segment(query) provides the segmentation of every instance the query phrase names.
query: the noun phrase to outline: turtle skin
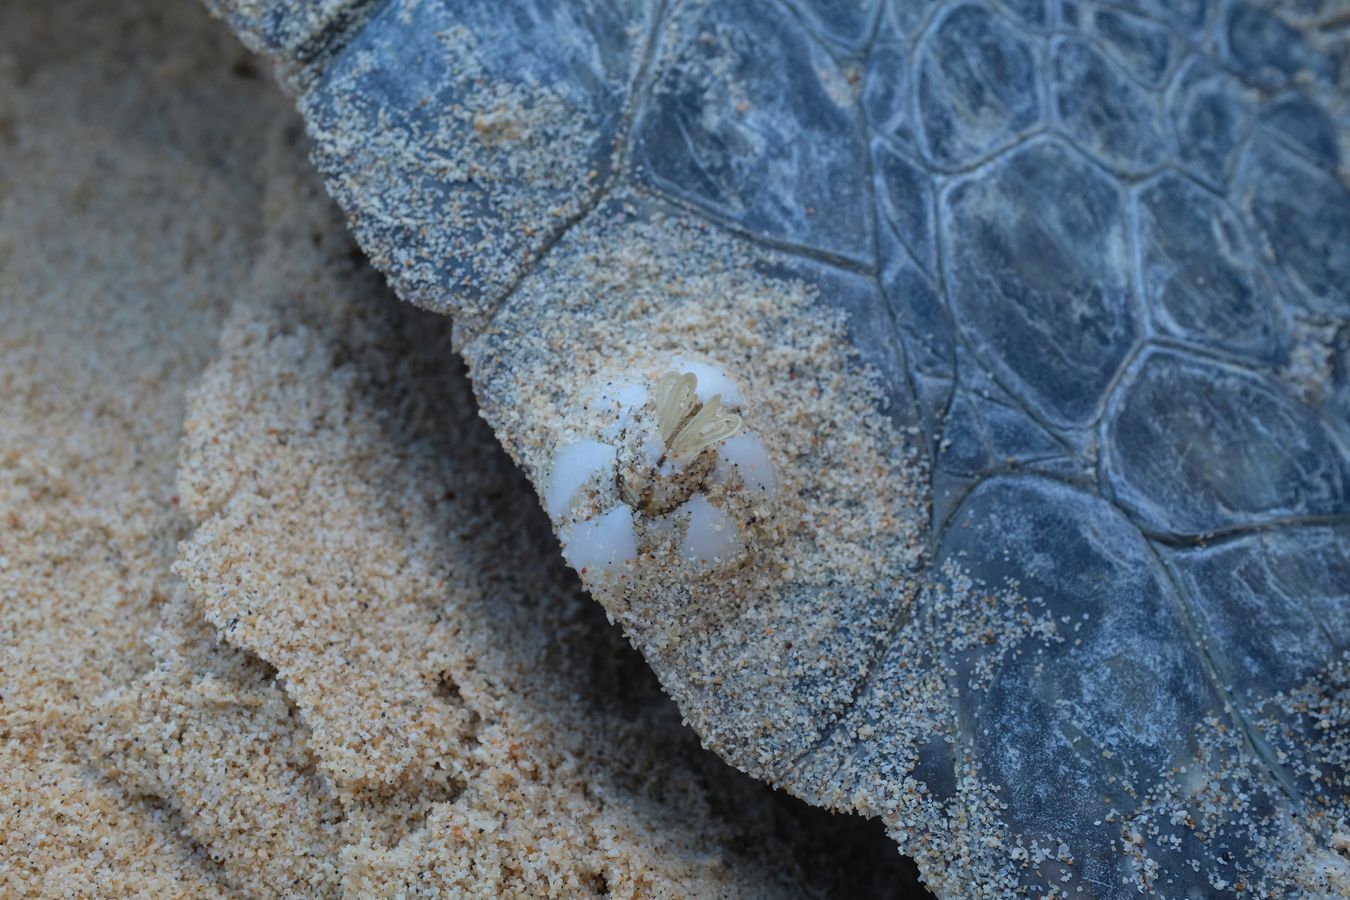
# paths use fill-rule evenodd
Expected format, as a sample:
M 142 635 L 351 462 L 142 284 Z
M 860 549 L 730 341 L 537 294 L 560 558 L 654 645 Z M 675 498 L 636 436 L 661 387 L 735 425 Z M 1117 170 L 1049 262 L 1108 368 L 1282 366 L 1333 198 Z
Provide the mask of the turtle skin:
M 914 606 L 799 743 L 765 757 L 753 741 L 713 740 L 718 725 L 689 711 L 698 700 L 674 691 L 693 722 L 730 761 L 817 803 L 879 814 L 940 895 L 1176 896 L 1329 894 L 1350 884 L 1350 723 L 1350 188 L 1350 7 L 1340 0 L 1271 3 L 1213 0 L 733 0 L 657 3 L 617 0 L 325 0 L 319 3 L 214 1 L 244 39 L 273 60 L 304 114 L 319 167 L 366 250 L 406 300 L 451 314 L 470 361 L 499 310 L 577 228 L 615 212 L 614 197 L 681 212 L 773 253 L 868 325 L 852 332 L 863 358 L 883 372 L 896 421 L 909 427 L 929 479 L 927 578 Z M 1058 633 L 1004 633 L 999 650 L 935 637 L 970 583 L 1018 592 Z M 547 155 L 493 140 L 511 104 L 537 113 Z M 941 675 L 944 725 L 923 731 L 911 688 L 920 670 Z

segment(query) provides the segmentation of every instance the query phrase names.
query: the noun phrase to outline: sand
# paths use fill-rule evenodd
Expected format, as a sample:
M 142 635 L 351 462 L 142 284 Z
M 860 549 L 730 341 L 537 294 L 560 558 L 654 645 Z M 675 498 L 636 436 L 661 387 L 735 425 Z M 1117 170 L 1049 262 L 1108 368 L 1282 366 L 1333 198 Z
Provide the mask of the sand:
M 169 571 L 190 522 L 175 505 L 174 475 L 185 402 L 183 387 L 211 358 L 234 285 L 250 271 L 259 189 L 247 163 L 290 119 L 229 40 L 186 5 L 163 4 L 152 13 L 124 3 L 93 15 L 90 6 L 17 3 L 0 11 L 0 430 L 0 819 L 0 893 L 10 896 L 220 895 L 224 885 L 204 849 L 180 838 L 178 817 L 165 803 L 116 781 L 95 765 L 89 736 L 99 719 L 95 698 L 140 676 L 154 664 L 145 639 L 183 585 Z

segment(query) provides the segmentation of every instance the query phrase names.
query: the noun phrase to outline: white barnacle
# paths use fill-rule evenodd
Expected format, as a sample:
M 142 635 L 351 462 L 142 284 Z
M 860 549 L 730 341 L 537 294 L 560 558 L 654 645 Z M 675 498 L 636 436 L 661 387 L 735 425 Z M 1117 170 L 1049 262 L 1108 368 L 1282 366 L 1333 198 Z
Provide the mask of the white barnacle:
M 705 484 L 717 456 L 706 451 L 738 433 L 742 424 L 740 416 L 723 410 L 721 396 L 715 394 L 702 403 L 698 393 L 698 377 L 692 372 L 668 371 L 659 378 L 652 393 L 652 407 L 645 426 L 639 424 L 625 433 L 619 451 L 617 484 L 621 498 L 635 508 L 651 515 L 662 515 L 684 503 Z
M 743 402 L 739 386 L 728 374 L 709 362 L 679 359 L 653 383 L 619 378 L 595 385 L 583 394 L 587 419 L 573 424 L 571 431 L 579 438 L 556 449 L 544 492 L 545 505 L 558 528 L 564 554 L 573 566 L 593 578 L 626 577 L 646 554 L 670 554 L 684 567 L 701 572 L 736 565 L 744 558 L 752 509 L 773 498 L 776 480 L 766 449 L 756 436 L 744 430 L 739 408 Z

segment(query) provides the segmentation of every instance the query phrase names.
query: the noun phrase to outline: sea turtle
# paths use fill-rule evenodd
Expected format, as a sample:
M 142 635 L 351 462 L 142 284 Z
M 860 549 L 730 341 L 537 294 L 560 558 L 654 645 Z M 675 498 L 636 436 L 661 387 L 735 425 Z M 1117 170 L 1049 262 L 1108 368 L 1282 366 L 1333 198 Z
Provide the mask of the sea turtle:
M 406 300 L 452 315 L 484 416 L 536 484 L 583 579 L 647 657 L 704 741 L 732 763 L 816 803 L 878 816 L 941 896 L 1321 895 L 1350 889 L 1350 189 L 1350 6 L 1322 0 L 211 0 L 248 43 L 271 58 L 306 118 L 316 163 L 366 251 Z M 721 441 L 744 426 L 755 446 Z M 690 438 L 696 414 L 719 425 Z

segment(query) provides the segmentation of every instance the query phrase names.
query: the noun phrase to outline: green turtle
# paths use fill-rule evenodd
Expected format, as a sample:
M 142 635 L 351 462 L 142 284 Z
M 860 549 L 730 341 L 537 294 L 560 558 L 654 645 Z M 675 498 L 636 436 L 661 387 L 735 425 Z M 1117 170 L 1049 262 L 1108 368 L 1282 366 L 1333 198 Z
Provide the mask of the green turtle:
M 731 763 L 815 803 L 879 817 L 940 896 L 1315 896 L 1350 891 L 1350 666 L 1350 64 L 1348 8 L 1337 0 L 671 0 L 211 0 L 248 44 L 271 58 L 306 119 L 316 163 L 365 250 L 405 300 L 452 315 L 484 416 L 538 488 L 569 562 L 647 658 L 702 739 Z

